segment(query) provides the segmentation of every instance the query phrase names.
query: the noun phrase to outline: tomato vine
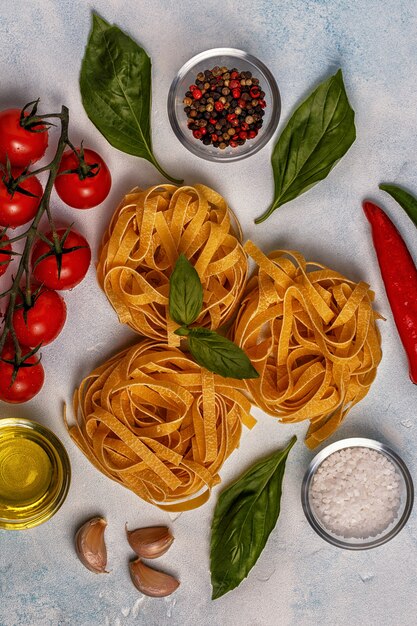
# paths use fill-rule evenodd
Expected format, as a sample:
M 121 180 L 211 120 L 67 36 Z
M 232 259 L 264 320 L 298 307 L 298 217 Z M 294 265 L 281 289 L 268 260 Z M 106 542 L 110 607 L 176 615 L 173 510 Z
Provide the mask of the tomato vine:
M 3 315 L 2 327 L 0 331 L 0 366 L 6 364 L 12 367 L 12 373 L 9 384 L 9 389 L 20 375 L 19 370 L 39 365 L 40 359 L 39 351 L 41 344 L 28 348 L 20 343 L 16 333 L 13 319 L 17 310 L 22 309 L 26 320 L 27 311 L 33 306 L 39 288 L 33 287 L 32 281 L 41 262 L 50 257 L 55 257 L 58 277 L 61 275 L 62 256 L 80 248 L 88 248 L 88 255 L 91 249 L 83 238 L 83 245 L 65 249 L 65 241 L 72 232 L 69 227 L 63 235 L 54 225 L 50 207 L 51 193 L 57 178 L 60 174 L 60 167 L 65 150 L 69 148 L 75 155 L 80 154 L 69 139 L 69 109 L 63 105 L 60 112 L 43 115 L 37 114 L 37 101 L 24 107 L 21 114 L 25 122 L 24 127 L 20 117 L 20 124 L 31 133 L 47 132 L 52 125 L 51 119 L 59 120 L 60 133 L 55 153 L 52 159 L 45 165 L 29 171 L 30 162 L 22 171 L 13 174 L 12 183 L 17 194 L 25 181 L 44 172 L 49 173 L 35 214 L 31 222 L 23 232 L 13 237 L 8 233 L 6 228 L 0 230 L 0 258 L 5 266 L 4 256 L 11 254 L 20 257 L 18 267 L 12 278 L 10 286 L 0 294 L 0 300 L 9 299 Z M 6 156 L 6 164 L 0 166 L 3 171 L 3 184 L 10 180 L 13 165 Z M 35 243 L 46 243 L 47 251 L 42 258 L 34 259 L 33 251 Z M 46 214 L 50 228 L 47 238 L 39 229 L 40 220 Z M 24 247 L 21 253 L 10 251 L 10 245 L 25 239 Z M 24 113 L 30 105 L 34 105 L 30 114 Z

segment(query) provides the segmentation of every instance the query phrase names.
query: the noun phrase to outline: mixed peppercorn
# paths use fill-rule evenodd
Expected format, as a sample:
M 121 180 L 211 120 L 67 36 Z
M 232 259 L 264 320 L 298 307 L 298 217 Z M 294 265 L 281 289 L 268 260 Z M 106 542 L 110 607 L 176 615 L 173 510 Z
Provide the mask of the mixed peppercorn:
M 250 71 L 239 72 L 236 68 L 216 67 L 197 74 L 195 83 L 190 86 L 183 101 L 185 113 L 189 119 L 187 123 L 195 138 L 201 141 L 205 145 L 209 145 L 221 149 L 228 147 L 235 148 L 256 137 L 263 123 L 264 110 L 266 106 L 265 93 L 262 89 L 257 78 L 253 77 Z

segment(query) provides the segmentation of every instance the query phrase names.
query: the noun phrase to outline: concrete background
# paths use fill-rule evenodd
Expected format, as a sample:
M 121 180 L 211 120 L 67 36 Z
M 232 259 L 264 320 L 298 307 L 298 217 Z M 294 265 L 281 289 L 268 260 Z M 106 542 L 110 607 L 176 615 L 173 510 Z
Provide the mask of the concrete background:
M 0 1 L 0 106 L 20 105 L 41 96 L 43 111 L 58 110 L 63 102 L 70 108 L 72 141 L 77 144 L 84 136 L 86 144 L 104 155 L 112 171 L 114 184 L 107 202 L 91 212 L 75 212 L 53 198 L 53 210 L 62 222 L 71 222 L 88 236 L 95 253 L 103 231 L 120 197 L 135 184 L 145 187 L 162 180 L 149 163 L 120 153 L 107 144 L 86 117 L 80 101 L 78 75 L 93 9 L 128 32 L 147 50 L 153 60 L 153 138 L 155 153 L 168 171 L 190 183 L 204 182 L 222 193 L 236 212 L 246 235 L 266 250 L 289 247 L 352 277 L 368 281 L 377 292 L 376 305 L 388 321 L 381 323 L 384 357 L 370 394 L 354 409 L 332 441 L 347 436 L 368 436 L 386 442 L 401 454 L 415 478 L 417 437 L 416 413 L 417 389 L 409 382 L 406 361 L 392 320 L 360 203 L 365 196 L 380 201 L 401 231 L 417 260 L 417 232 L 401 209 L 377 188 L 381 181 L 395 181 L 417 193 L 417 54 L 417 5 L 409 0 L 328 1 L 266 0 L 193 1 L 77 0 Z M 59 339 L 43 353 L 47 381 L 41 393 L 27 405 L 14 406 L 0 404 L 0 416 L 29 416 L 52 428 L 65 443 L 72 461 L 73 477 L 69 498 L 54 519 L 40 527 L 24 532 L 0 531 L 0 626 L 276 626 L 410 626 L 417 621 L 417 585 L 414 573 L 417 556 L 416 513 L 405 528 L 389 545 L 356 554 L 329 546 L 312 531 L 304 518 L 299 495 L 302 476 L 312 455 L 301 442 L 306 426 L 286 427 L 257 411 L 258 425 L 251 433 L 245 432 L 239 449 L 222 468 L 223 485 L 228 483 L 261 456 L 284 445 L 295 431 L 300 436 L 287 464 L 281 516 L 256 567 L 237 590 L 212 603 L 208 560 L 210 524 L 217 491 L 203 508 L 172 519 L 97 472 L 71 442 L 63 426 L 62 407 L 83 375 L 134 338 L 132 333 L 118 324 L 115 314 L 97 286 L 93 265 L 86 280 L 66 297 L 69 319 Z M 297 103 L 320 81 L 341 66 L 350 100 L 356 112 L 357 139 L 350 151 L 328 178 L 303 196 L 278 210 L 267 222 L 255 227 L 253 220 L 271 203 L 273 188 L 270 155 L 274 141 L 249 160 L 227 165 L 211 164 L 191 155 L 178 143 L 169 126 L 166 110 L 167 93 L 173 76 L 188 58 L 205 49 L 220 46 L 238 47 L 261 58 L 275 75 L 283 97 L 280 131 Z M 169 523 L 177 540 L 158 565 L 180 577 L 181 587 L 170 599 L 143 598 L 130 583 L 127 564 L 131 555 L 124 538 L 124 522 L 132 526 Z M 96 514 L 106 515 L 110 575 L 95 576 L 83 568 L 74 554 L 73 533 L 83 521 Z

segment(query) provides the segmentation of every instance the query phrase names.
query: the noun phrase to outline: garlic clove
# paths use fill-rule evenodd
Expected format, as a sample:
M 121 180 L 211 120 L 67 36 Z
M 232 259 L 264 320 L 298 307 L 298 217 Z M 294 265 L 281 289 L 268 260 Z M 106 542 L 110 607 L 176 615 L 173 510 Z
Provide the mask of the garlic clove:
M 165 526 L 161 526 L 141 528 L 135 530 L 129 531 L 126 525 L 126 531 L 129 544 L 139 557 L 148 559 L 152 559 L 160 557 L 167 551 L 174 541 L 174 538 L 169 528 Z
M 107 551 L 104 539 L 104 533 L 107 523 L 105 519 L 98 517 L 91 519 L 79 528 L 76 534 L 75 539 L 76 552 L 80 560 L 86 568 L 95 573 L 108 573 L 105 569 L 107 562 Z
M 172 576 L 163 572 L 151 568 L 143 563 L 140 558 L 139 558 L 129 564 L 131 578 L 133 583 L 138 590 L 145 595 L 152 597 L 164 597 L 173 593 L 178 587 L 180 583 Z

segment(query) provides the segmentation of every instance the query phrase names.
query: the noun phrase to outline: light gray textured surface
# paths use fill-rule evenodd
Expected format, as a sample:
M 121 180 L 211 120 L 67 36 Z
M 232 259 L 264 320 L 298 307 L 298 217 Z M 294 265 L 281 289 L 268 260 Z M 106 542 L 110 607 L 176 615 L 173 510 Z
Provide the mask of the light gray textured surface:
M 43 110 L 58 110 L 62 102 L 70 107 L 72 138 L 102 152 L 111 168 L 115 185 L 104 206 L 90 212 L 75 212 L 54 199 L 53 206 L 62 221 L 75 222 L 96 249 L 104 228 L 120 196 L 135 184 L 145 187 L 161 180 L 150 164 L 122 154 L 110 147 L 85 117 L 78 90 L 78 70 L 89 30 L 91 7 L 126 30 L 143 45 L 153 60 L 153 137 L 155 152 L 166 169 L 192 183 L 199 181 L 212 186 L 224 195 L 236 212 L 246 235 L 267 250 L 288 247 L 357 279 L 367 280 L 377 292 L 377 307 L 388 318 L 381 326 L 384 355 L 376 381 L 366 399 L 352 411 L 335 438 L 360 435 L 382 440 L 399 452 L 416 478 L 417 425 L 416 420 L 417 390 L 408 379 L 406 361 L 389 311 L 360 201 L 365 197 L 379 199 L 402 232 L 416 260 L 417 256 L 417 231 L 394 202 L 376 188 L 381 181 L 397 181 L 417 192 L 417 55 L 417 5 L 410 0 L 327 1 L 265 0 L 166 1 L 98 0 L 93 3 L 76 0 L 0 0 L 0 105 L 22 105 L 40 95 Z M 42 392 L 30 403 L 16 407 L 0 405 L 0 416 L 29 416 L 52 428 L 65 443 L 72 461 L 73 479 L 68 499 L 54 519 L 30 532 L 0 532 L 0 626 L 199 626 L 360 626 L 410 626 L 416 623 L 417 607 L 417 523 L 414 511 L 406 528 L 391 543 L 371 551 L 353 554 L 327 545 L 309 528 L 301 508 L 299 493 L 302 476 L 312 455 L 301 442 L 305 424 L 293 429 L 257 412 L 259 424 L 243 436 L 240 449 L 226 462 L 222 474 L 225 485 L 261 456 L 285 444 L 295 431 L 300 436 L 287 465 L 280 520 L 255 568 L 237 590 L 212 603 L 208 563 L 209 531 L 216 493 L 205 507 L 172 519 L 98 473 L 68 439 L 62 421 L 62 402 L 70 402 L 73 388 L 82 376 L 132 338 L 132 332 L 121 327 L 98 287 L 92 266 L 86 280 L 66 297 L 69 318 L 61 337 L 43 353 L 47 379 Z M 165 103 L 171 79 L 182 64 L 199 51 L 220 45 L 241 48 L 261 58 L 276 76 L 282 95 L 283 112 L 280 129 L 296 104 L 314 85 L 341 65 L 356 118 L 358 138 L 348 154 L 327 179 L 299 199 L 279 209 L 268 222 L 256 227 L 252 221 L 271 202 L 273 187 L 269 161 L 272 144 L 248 160 L 228 165 L 210 164 L 189 154 L 177 141 L 169 127 Z M 177 541 L 159 564 L 181 578 L 181 588 L 172 598 L 156 600 L 142 597 L 131 585 L 126 564 L 131 555 L 124 538 L 124 522 L 132 526 L 170 522 Z M 106 515 L 110 574 L 96 577 L 83 568 L 74 555 L 73 532 L 89 515 Z

